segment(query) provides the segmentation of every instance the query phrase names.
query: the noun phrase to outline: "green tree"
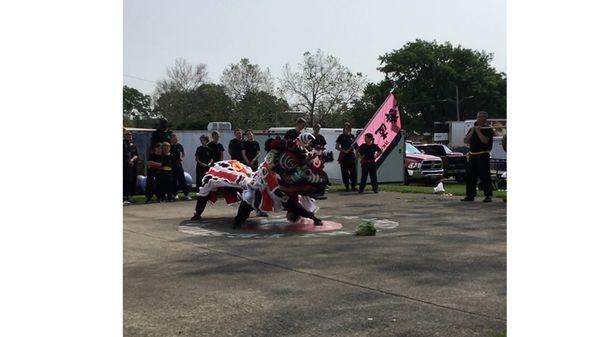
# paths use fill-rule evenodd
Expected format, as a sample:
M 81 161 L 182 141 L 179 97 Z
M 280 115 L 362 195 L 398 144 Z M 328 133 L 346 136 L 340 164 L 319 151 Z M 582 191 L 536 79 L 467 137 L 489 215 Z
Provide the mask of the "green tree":
M 221 79 L 221 85 L 223 85 L 228 95 L 236 102 L 238 102 L 243 99 L 245 95 L 251 92 L 257 92 L 262 91 L 271 94 L 273 93 L 273 81 L 268 68 L 263 71 L 258 64 L 253 64 L 246 58 L 242 58 L 238 64 L 230 64 L 227 69 L 224 70 Z
M 229 121 L 232 117 L 234 105 L 232 100 L 226 94 L 223 86 L 214 84 L 203 84 L 190 91 L 173 90 L 162 93 L 158 98 L 156 102 L 156 111 L 168 119 L 175 129 L 205 129 L 208 122 L 215 121 Z
M 360 100 L 355 103 L 348 116 L 359 125 L 368 120 L 393 88 L 400 106 L 406 111 L 403 117 L 404 129 L 416 131 L 431 131 L 434 122 L 456 120 L 456 91 L 458 87 L 460 106 L 460 120 L 473 119 L 479 110 L 486 110 L 492 118 L 506 118 L 506 74 L 497 71 L 491 66 L 492 54 L 481 51 L 452 46 L 449 42 L 441 44 L 419 40 L 405 44 L 402 48 L 385 54 L 379 58 L 382 66 L 378 69 L 385 74 L 386 79 L 376 84 L 372 83 L 366 87 Z
M 144 94 L 136 89 L 127 86 L 123 86 L 123 118 L 126 120 L 136 120 L 147 119 L 151 117 L 152 107 L 152 101 L 150 96 Z
M 208 75 L 207 66 L 201 63 L 196 65 L 192 65 L 186 59 L 176 59 L 174 64 L 166 69 L 166 78 L 161 80 L 157 83 L 155 96 L 159 96 L 165 93 L 174 91 L 189 92 L 208 82 Z
M 340 63 L 339 59 L 333 56 L 324 54 L 320 49 L 315 53 L 305 52 L 303 60 L 298 66 L 298 70 L 294 71 L 289 65 L 285 65 L 281 82 L 280 92 L 290 96 L 293 101 L 294 108 L 305 112 L 308 116 L 310 125 L 317 122 L 322 122 L 331 114 L 340 114 L 343 107 L 347 107 L 354 100 L 358 97 L 366 81 L 361 73 L 353 73 L 345 66 Z
M 236 103 L 232 120 L 234 127 L 238 127 L 243 129 L 250 128 L 258 130 L 263 129 L 267 129 L 273 126 L 276 118 L 283 121 L 287 116 L 281 113 L 290 109 L 289 104 L 283 99 L 264 91 L 251 91 L 246 93 L 240 101 Z

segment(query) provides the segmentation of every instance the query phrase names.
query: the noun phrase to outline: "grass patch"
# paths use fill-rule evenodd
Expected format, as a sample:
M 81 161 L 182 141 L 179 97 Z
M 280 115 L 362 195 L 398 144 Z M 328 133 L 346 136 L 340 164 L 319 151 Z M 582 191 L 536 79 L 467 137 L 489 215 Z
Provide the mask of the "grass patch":
M 433 186 L 413 185 L 406 186 L 399 184 L 379 184 L 379 190 L 387 192 L 408 193 L 433 194 Z M 465 185 L 451 182 L 444 182 L 444 188 L 447 193 L 458 196 L 465 196 L 466 194 Z M 344 185 L 340 183 L 334 183 L 328 188 L 328 192 L 340 192 L 345 191 Z M 140 204 L 145 202 L 145 195 L 134 195 L 132 198 L 134 204 Z M 493 197 L 506 199 L 507 195 L 506 191 L 493 191 Z M 196 194 L 195 192 L 190 192 L 190 196 L 195 200 Z M 478 190 L 477 197 L 483 197 L 483 192 Z M 180 200 L 182 200 L 184 193 L 179 193 Z M 367 192 L 370 188 L 370 185 L 367 185 Z
M 141 204 L 145 203 L 146 198 L 145 195 L 135 195 L 131 197 L 134 204 Z M 195 200 L 196 196 L 197 193 L 193 192 L 190 192 L 189 194 L 192 199 Z M 184 195 L 183 193 L 179 193 L 179 201 L 183 200 Z M 154 202 L 156 202 L 156 198 L 154 196 L 152 200 Z
M 388 192 L 411 193 L 434 194 L 433 190 L 433 186 L 413 185 L 408 186 L 397 184 L 379 184 L 379 190 Z M 444 188 L 447 193 L 458 196 L 466 196 L 466 189 L 464 184 L 460 184 L 447 182 L 444 182 Z M 345 188 L 343 184 L 335 183 L 329 187 L 329 192 L 338 192 L 345 191 Z M 498 198 L 506 198 L 506 191 L 493 191 L 493 197 Z M 483 191 L 478 191 L 477 195 L 483 197 Z M 370 185 L 367 185 L 367 190 L 370 190 Z

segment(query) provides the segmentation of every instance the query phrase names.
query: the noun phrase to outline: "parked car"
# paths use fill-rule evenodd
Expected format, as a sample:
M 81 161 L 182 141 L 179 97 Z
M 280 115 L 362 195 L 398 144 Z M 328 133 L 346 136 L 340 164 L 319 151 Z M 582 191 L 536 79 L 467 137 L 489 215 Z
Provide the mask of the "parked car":
M 455 180 L 460 183 L 465 181 L 466 175 L 466 171 L 467 163 L 465 155 L 459 152 L 455 152 L 453 151 L 445 145 L 441 144 L 420 144 L 415 146 L 416 148 L 427 154 L 440 157 L 443 163 L 444 175 L 445 178 L 454 177 Z
M 408 186 L 411 182 L 419 180 L 434 184 L 443 178 L 444 173 L 442 159 L 436 156 L 425 154 L 410 143 L 405 143 L 405 175 L 404 184 Z

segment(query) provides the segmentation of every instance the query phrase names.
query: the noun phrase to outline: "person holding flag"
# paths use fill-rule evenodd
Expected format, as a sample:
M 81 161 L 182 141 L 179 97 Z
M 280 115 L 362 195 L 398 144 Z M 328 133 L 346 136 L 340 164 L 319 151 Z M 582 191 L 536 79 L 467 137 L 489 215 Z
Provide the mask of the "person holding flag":
M 364 138 L 365 142 L 358 147 L 358 154 L 361 161 L 361 179 L 358 193 L 363 194 L 366 185 L 367 175 L 369 175 L 372 188 L 374 193 L 378 193 L 377 168 L 376 158 L 380 156 L 382 152 L 379 146 L 374 143 L 374 137 L 372 133 L 367 133 Z
M 361 173 L 361 181 L 359 189 L 359 193 L 363 193 L 366 183 L 367 176 L 371 177 L 371 184 L 375 193 L 378 193 L 378 184 L 376 171 L 379 166 L 402 137 L 401 120 L 401 115 L 395 97 L 391 91 L 386 99 L 377 110 L 371 119 L 357 138 L 353 146 L 358 151 L 361 161 L 362 172 Z

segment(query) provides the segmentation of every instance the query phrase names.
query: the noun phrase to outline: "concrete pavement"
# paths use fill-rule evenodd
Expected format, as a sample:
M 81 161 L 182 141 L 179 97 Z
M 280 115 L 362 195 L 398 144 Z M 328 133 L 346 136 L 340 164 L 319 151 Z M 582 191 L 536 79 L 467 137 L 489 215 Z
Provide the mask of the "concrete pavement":
M 506 204 L 498 201 L 489 204 L 459 202 L 460 198 L 420 194 L 374 193 L 361 195 L 346 193 L 328 194 L 329 199 L 319 201 L 319 216 L 342 223 L 344 227 L 335 233 L 312 235 L 284 233 L 252 233 L 230 229 L 228 225 L 237 209 L 226 206 L 223 200 L 208 206 L 202 222 L 190 223 L 186 221 L 193 214 L 194 202 L 182 202 L 124 206 L 124 336 L 492 336 L 494 332 L 506 330 Z M 380 229 L 376 237 L 357 237 L 350 234 L 363 219 L 375 220 Z M 263 218 L 250 218 L 249 221 L 259 221 Z

